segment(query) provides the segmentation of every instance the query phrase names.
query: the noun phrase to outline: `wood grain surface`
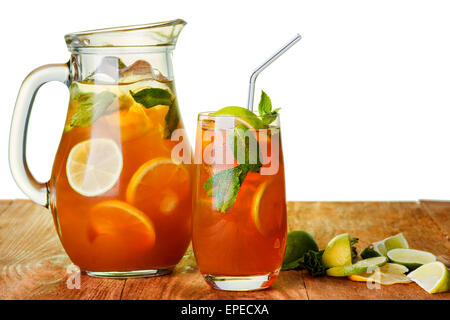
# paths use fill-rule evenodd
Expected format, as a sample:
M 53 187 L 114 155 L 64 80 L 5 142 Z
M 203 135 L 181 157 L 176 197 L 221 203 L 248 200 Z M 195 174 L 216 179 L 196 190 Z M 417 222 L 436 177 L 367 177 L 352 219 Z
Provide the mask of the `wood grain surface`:
M 413 283 L 385 286 L 330 277 L 314 278 L 305 271 L 283 271 L 270 289 L 253 292 L 225 292 L 212 289 L 204 282 L 197 269 L 193 252 L 190 248 L 172 275 L 154 278 L 117 280 L 93 278 L 79 273 L 78 269 L 70 261 L 60 243 L 49 211 L 27 200 L 0 200 L 0 299 L 201 299 L 409 299 L 441 299 L 450 300 L 450 292 L 430 295 Z M 305 230 L 313 234 L 322 249 L 335 234 L 346 232 L 360 239 L 358 246 L 361 250 L 370 243 L 402 231 L 413 248 L 431 251 L 449 267 L 450 261 L 450 202 L 421 201 L 418 202 L 288 202 L 288 225 L 290 230 L 297 229 Z

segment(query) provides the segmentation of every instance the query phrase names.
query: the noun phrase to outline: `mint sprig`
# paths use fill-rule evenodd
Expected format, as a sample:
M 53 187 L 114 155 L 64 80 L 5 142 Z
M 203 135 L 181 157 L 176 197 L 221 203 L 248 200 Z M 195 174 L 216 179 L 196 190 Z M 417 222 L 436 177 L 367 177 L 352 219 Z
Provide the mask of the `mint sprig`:
M 216 209 L 220 212 L 224 213 L 234 205 L 239 191 L 248 172 L 259 172 L 262 166 L 261 160 L 262 158 L 260 151 L 259 145 L 255 138 L 246 126 L 242 125 L 237 125 L 228 137 L 228 142 L 232 149 L 234 157 L 239 164 L 232 168 L 222 170 L 209 178 L 205 183 L 203 187 L 209 196 L 215 197 L 216 203 Z
M 130 94 L 136 102 L 140 104 L 146 108 L 151 108 L 157 105 L 166 105 L 170 107 L 165 117 L 165 121 L 164 138 L 169 139 L 171 136 L 173 131 L 178 127 L 179 119 L 179 114 L 178 109 L 177 102 L 174 96 L 167 89 L 155 88 L 148 88 L 135 92 L 130 91 Z
M 272 110 L 272 105 L 270 97 L 263 91 L 262 90 L 260 102 L 258 106 L 258 111 L 264 125 L 267 126 L 271 123 L 277 118 L 278 112 L 281 109 L 279 108 Z
M 259 144 L 248 127 L 242 124 L 238 124 L 228 136 L 228 144 L 231 146 L 233 155 L 239 164 L 232 168 L 222 170 L 209 178 L 204 184 L 203 187 L 208 196 L 215 197 L 216 203 L 216 209 L 220 212 L 224 213 L 234 205 L 239 191 L 248 173 L 259 173 L 262 166 L 262 156 Z M 236 107 L 227 107 L 234 112 L 238 109 L 240 114 L 245 116 L 246 121 L 251 118 L 253 123 L 263 122 L 256 129 L 264 128 L 275 120 L 279 109 L 272 110 L 272 104 L 270 99 L 267 94 L 263 91 L 259 105 L 259 112 L 261 120 L 252 112 L 242 108 Z M 224 108 L 213 114 L 215 115 L 228 114 L 231 110 L 223 110 L 228 108 Z M 253 120 L 252 116 L 256 117 Z M 255 119 L 259 121 L 253 121 Z

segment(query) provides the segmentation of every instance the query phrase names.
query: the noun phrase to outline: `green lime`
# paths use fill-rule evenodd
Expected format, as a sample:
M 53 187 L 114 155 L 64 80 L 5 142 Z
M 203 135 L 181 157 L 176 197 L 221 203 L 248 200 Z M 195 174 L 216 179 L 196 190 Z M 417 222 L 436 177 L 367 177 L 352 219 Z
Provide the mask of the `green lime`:
M 411 249 L 405 249 L 399 248 L 388 251 L 387 255 L 390 260 L 396 263 L 401 264 L 407 267 L 411 271 L 425 264 L 436 261 L 436 257 L 432 254 L 428 252 L 419 250 Z
M 291 231 L 287 233 L 286 248 L 283 262 L 283 266 L 285 267 L 294 262 L 305 255 L 305 253 L 311 250 L 318 251 L 318 246 L 312 235 L 305 231 L 299 230 Z
M 322 261 L 325 267 L 328 268 L 337 267 L 335 266 L 351 265 L 352 261 L 351 246 L 349 234 L 346 233 L 338 235 L 331 240 L 328 244 L 324 252 L 322 257 Z
M 375 257 L 362 260 L 359 261 L 354 264 L 350 265 L 345 265 L 333 267 L 326 271 L 327 275 L 337 277 L 341 277 L 364 273 L 373 271 L 378 267 L 383 266 L 387 261 L 387 257 L 381 256 L 383 257 Z
M 393 236 L 387 238 L 381 241 L 380 241 L 373 243 L 374 250 L 380 254 L 380 255 L 387 256 L 387 252 L 393 249 L 400 248 L 409 248 L 408 242 L 402 233 L 400 233 Z
M 437 261 L 423 265 L 412 272 L 408 274 L 408 278 L 417 283 L 421 287 L 429 293 L 445 292 L 450 290 L 450 272 L 442 262 L 437 262 Z
M 255 129 L 261 129 L 265 128 L 263 121 L 255 114 L 251 111 L 245 108 L 236 106 L 231 106 L 225 107 L 217 111 L 210 113 L 211 116 L 227 115 L 236 117 L 249 127 Z

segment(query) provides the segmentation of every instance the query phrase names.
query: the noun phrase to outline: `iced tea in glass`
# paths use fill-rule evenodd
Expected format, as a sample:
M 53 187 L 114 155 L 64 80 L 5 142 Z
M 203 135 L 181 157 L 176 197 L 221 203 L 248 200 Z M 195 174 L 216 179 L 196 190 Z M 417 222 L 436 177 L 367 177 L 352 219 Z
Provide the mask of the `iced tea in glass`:
M 200 271 L 208 283 L 214 288 L 233 291 L 262 289 L 270 286 L 277 277 L 282 264 L 285 248 L 287 223 L 286 218 L 285 185 L 283 155 L 281 145 L 279 118 L 278 114 L 270 125 L 256 129 L 252 127 L 253 116 L 247 120 L 245 116 L 236 117 L 228 115 L 214 115 L 210 113 L 200 113 L 198 121 L 195 156 L 193 226 L 193 247 Z

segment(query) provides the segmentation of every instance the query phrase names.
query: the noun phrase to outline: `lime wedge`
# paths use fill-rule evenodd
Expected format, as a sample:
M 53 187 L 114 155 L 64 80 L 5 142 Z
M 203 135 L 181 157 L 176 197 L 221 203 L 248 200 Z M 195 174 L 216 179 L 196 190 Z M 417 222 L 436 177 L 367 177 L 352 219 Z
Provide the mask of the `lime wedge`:
M 408 278 L 417 283 L 421 287 L 429 293 L 445 292 L 450 290 L 450 272 L 442 262 L 435 261 L 424 265 L 418 268 L 414 271 L 408 274 Z
M 381 241 L 380 241 L 373 243 L 374 250 L 380 254 L 384 256 L 387 256 L 387 252 L 393 249 L 400 248 L 409 248 L 409 245 L 406 239 L 402 233 L 400 233 L 393 236 L 387 238 Z
M 245 108 L 236 106 L 228 106 L 230 107 L 225 107 L 215 112 L 210 113 L 211 116 L 227 115 L 236 117 L 249 127 L 255 129 L 261 129 L 265 128 L 264 124 L 260 118 L 255 114 L 251 111 Z
M 346 233 L 338 235 L 331 240 L 328 244 L 324 252 L 322 257 L 322 261 L 325 267 L 329 268 L 346 265 L 351 265 L 351 247 L 349 234 Z
M 387 261 L 387 257 L 381 256 L 383 257 L 375 257 L 362 260 L 359 261 L 354 264 L 350 265 L 339 266 L 331 268 L 326 271 L 327 275 L 331 276 L 340 277 L 347 276 L 364 273 L 373 271 L 376 268 L 384 265 Z
M 359 281 L 366 282 L 368 281 L 378 283 L 384 285 L 389 285 L 403 283 L 408 283 L 413 282 L 408 277 L 404 275 L 409 270 L 405 266 L 393 263 L 387 263 L 380 267 L 369 273 L 365 273 L 354 275 L 349 276 L 349 279 L 353 281 Z
M 392 261 L 396 263 L 401 264 L 407 267 L 411 271 L 425 264 L 436 261 L 436 257 L 432 254 L 428 252 L 419 250 L 411 249 L 403 249 L 400 248 L 391 250 L 387 254 L 388 258 Z

